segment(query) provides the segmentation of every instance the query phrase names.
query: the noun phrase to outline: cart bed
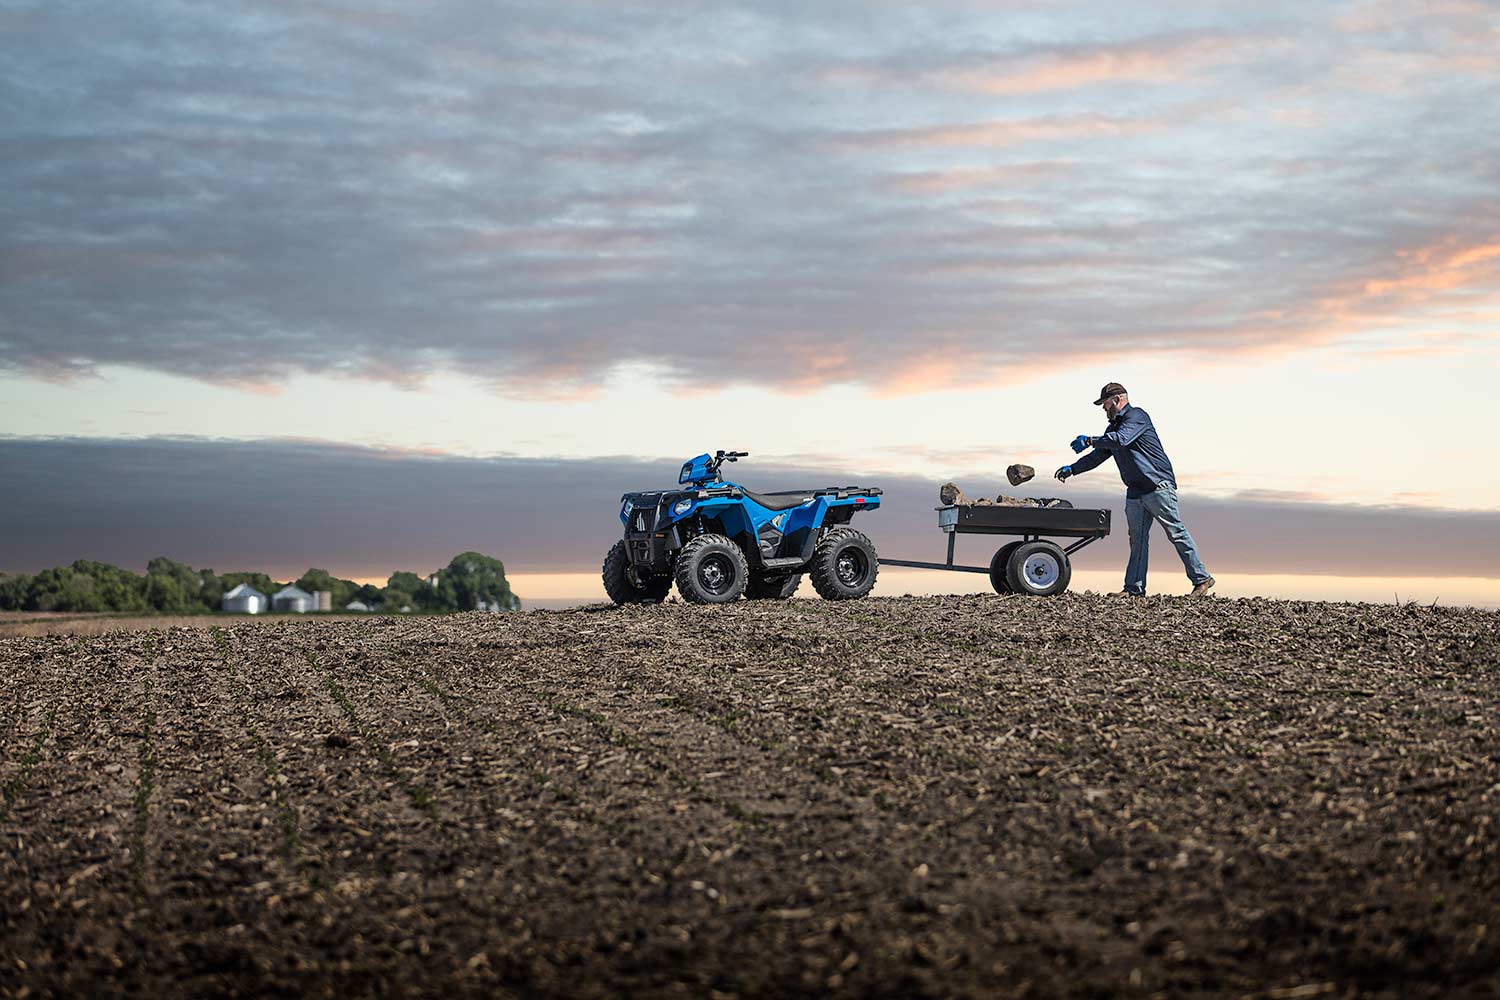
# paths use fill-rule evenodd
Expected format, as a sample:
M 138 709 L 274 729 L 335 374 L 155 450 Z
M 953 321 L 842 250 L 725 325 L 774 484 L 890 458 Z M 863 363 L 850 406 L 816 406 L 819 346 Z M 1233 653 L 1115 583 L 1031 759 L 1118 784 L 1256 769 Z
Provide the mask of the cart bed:
M 1045 535 L 1081 538 L 1103 537 L 1109 534 L 1111 511 L 1107 509 L 1063 508 L 1045 508 L 1024 506 L 948 505 L 937 508 L 939 528 L 945 532 L 1014 535 L 1028 537 Z

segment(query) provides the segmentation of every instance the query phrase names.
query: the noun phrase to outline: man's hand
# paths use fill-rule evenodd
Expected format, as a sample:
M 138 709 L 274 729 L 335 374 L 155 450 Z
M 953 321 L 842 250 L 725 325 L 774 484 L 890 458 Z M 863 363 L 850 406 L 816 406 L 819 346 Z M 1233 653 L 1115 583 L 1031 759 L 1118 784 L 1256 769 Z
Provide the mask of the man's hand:
M 1073 469 L 1071 465 L 1065 465 L 1057 470 L 1054 477 L 1060 481 L 1064 481 L 1074 474 Z
M 1075 453 L 1081 453 L 1092 444 L 1092 439 L 1086 435 L 1078 435 L 1069 445 Z

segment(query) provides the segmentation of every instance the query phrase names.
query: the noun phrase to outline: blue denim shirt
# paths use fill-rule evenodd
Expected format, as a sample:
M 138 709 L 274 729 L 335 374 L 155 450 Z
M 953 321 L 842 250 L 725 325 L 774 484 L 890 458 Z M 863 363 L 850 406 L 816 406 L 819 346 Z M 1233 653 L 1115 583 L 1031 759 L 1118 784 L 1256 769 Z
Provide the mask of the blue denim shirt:
M 1166 482 L 1176 487 L 1175 473 L 1147 411 L 1127 404 L 1109 424 L 1105 434 L 1092 439 L 1093 449 L 1072 464 L 1073 473 L 1086 472 L 1100 465 L 1109 457 L 1114 458 L 1123 481 L 1127 487 L 1127 498 L 1138 498 L 1155 491 L 1160 483 Z

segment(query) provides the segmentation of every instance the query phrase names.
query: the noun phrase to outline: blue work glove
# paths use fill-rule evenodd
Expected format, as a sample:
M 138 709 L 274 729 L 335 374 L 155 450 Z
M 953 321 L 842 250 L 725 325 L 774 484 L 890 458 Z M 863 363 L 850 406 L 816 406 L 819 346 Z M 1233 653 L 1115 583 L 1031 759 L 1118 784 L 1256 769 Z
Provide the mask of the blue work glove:
M 1090 446 L 1092 439 L 1086 435 L 1078 435 L 1069 445 L 1075 453 L 1081 453 Z
M 1073 469 L 1071 465 L 1065 465 L 1057 470 L 1054 477 L 1060 481 L 1064 481 L 1074 474 Z

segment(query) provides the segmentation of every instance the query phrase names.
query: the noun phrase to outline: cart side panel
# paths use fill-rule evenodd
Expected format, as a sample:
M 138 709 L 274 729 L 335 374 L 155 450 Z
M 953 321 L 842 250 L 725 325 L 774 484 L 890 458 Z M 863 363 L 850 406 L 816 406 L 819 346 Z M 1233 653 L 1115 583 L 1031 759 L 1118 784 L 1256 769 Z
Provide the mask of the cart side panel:
M 1101 537 L 1109 534 L 1111 511 L 1105 509 L 954 505 L 938 508 L 939 526 L 942 530 L 963 533 L 1018 535 L 1044 535 L 1068 537 Z

